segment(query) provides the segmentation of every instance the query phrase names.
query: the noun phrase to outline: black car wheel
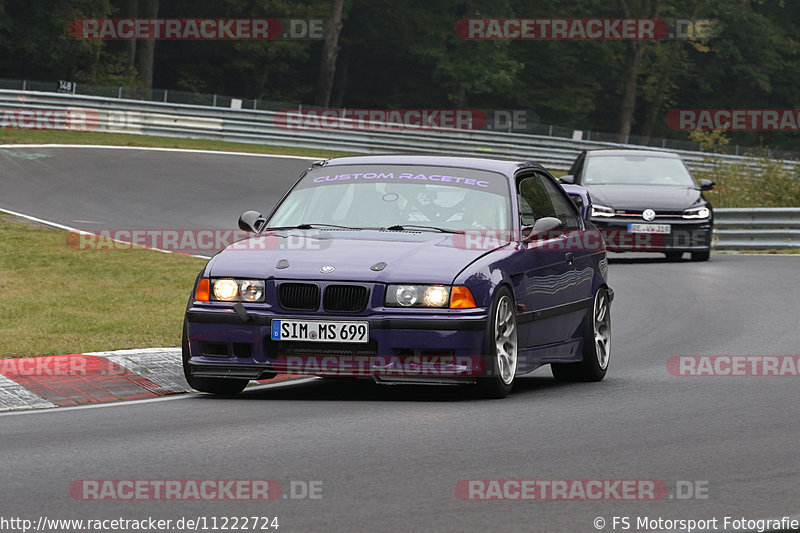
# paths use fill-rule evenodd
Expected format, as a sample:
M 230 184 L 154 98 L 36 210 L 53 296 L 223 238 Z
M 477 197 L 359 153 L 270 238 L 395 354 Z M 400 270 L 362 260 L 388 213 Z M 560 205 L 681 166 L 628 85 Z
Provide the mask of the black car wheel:
M 664 252 L 666 257 L 667 262 L 668 261 L 677 261 L 681 259 L 683 255 L 683 252 L 677 251 L 666 251 L 668 252 Z
M 477 389 L 480 396 L 486 398 L 502 398 L 508 395 L 513 388 L 517 364 L 518 347 L 516 317 L 513 297 L 508 288 L 504 287 L 498 290 L 493 300 L 488 321 L 484 344 L 485 375 L 477 379 Z
M 226 396 L 232 396 L 242 392 L 250 380 L 215 378 L 192 377 L 189 362 L 190 355 L 189 351 L 188 334 L 188 328 L 186 320 L 184 321 L 182 340 L 182 361 L 185 378 L 190 387 L 196 390 L 209 393 Z
M 592 305 L 591 313 L 587 315 L 583 338 L 583 360 L 576 363 L 554 363 L 550 365 L 554 378 L 559 381 L 601 381 L 606 374 L 610 358 L 611 332 L 610 298 L 607 290 L 602 287 L 596 292 Z
M 691 260 L 696 262 L 707 261 L 710 259 L 710 251 L 698 251 L 696 252 L 691 252 Z

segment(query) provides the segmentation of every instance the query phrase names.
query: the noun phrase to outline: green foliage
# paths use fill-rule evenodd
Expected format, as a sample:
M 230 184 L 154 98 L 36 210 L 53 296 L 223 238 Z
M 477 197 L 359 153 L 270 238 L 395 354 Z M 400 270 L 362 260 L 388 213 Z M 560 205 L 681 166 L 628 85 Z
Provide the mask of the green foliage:
M 621 40 L 466 40 L 455 34 L 455 23 L 464 18 L 598 18 L 623 16 L 623 3 L 637 14 L 650 4 L 644 0 L 615 1 L 599 0 L 438 0 L 346 0 L 334 89 L 333 105 L 350 108 L 433 108 L 534 109 L 543 123 L 599 132 L 617 132 L 627 63 L 632 43 Z M 668 129 L 665 116 L 671 109 L 744 108 L 800 108 L 800 2 L 737 0 L 659 0 L 657 15 L 675 27 L 675 20 L 703 19 L 712 22 L 712 35 L 641 43 L 643 54 L 639 67 L 631 134 L 684 139 L 685 133 Z M 81 17 L 127 17 L 128 0 L 0 0 L 0 78 L 44 80 L 70 79 L 85 84 L 139 86 L 126 41 L 78 41 L 68 33 L 69 22 Z M 223 41 L 158 41 L 155 48 L 154 87 L 300 104 L 312 104 L 323 42 L 317 40 Z M 158 15 L 165 18 L 237 17 L 302 18 L 327 18 L 332 0 L 161 0 Z M 726 132 L 731 144 L 800 150 L 800 134 L 786 132 Z M 138 0 L 140 12 L 147 0 Z
M 693 172 L 696 178 L 710 179 L 716 183 L 715 190 L 706 194 L 713 207 L 800 207 L 800 178 L 796 169 L 792 171 L 785 168 L 781 162 L 763 156 L 748 164 L 741 162 L 732 163 L 709 159 L 708 163 L 714 164 L 713 168 Z

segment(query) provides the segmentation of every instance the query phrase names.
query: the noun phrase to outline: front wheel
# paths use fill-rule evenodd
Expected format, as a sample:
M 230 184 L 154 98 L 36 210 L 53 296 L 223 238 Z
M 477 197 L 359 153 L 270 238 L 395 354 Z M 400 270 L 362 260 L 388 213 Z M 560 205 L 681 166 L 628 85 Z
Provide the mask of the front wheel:
M 477 385 L 479 396 L 486 398 L 502 398 L 508 395 L 513 388 L 518 360 L 518 348 L 516 316 L 513 297 L 508 288 L 504 287 L 497 292 L 492 304 L 485 339 L 485 347 L 484 351 L 486 364 L 485 375 L 477 379 Z
M 596 292 L 592 305 L 591 312 L 587 317 L 583 340 L 583 360 L 576 363 L 551 363 L 551 368 L 554 378 L 559 381 L 601 381 L 604 377 L 608 367 L 610 356 L 611 325 L 610 300 L 607 289 L 602 287 Z
M 697 252 L 691 252 L 691 261 L 697 262 L 708 261 L 710 258 L 710 251 L 699 251 Z
M 186 380 L 190 387 L 199 391 L 225 396 L 233 396 L 243 391 L 250 380 L 215 378 L 192 377 L 189 362 L 190 356 L 188 338 L 188 329 L 187 322 L 184 321 L 182 340 L 182 359 L 184 374 Z

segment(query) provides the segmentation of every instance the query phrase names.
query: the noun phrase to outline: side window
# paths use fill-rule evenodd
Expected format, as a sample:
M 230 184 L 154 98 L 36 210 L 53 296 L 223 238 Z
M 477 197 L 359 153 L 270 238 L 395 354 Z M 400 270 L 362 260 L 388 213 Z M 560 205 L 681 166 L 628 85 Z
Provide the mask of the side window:
M 556 217 L 556 212 L 551 201 L 548 193 L 538 175 L 532 175 L 522 179 L 519 183 L 519 191 L 518 195 L 520 208 L 520 222 L 523 227 L 533 226 L 536 220 L 543 217 Z
M 556 214 L 554 216 L 562 221 L 566 229 L 578 229 L 580 226 L 578 220 L 578 215 L 575 210 L 574 204 L 570 201 L 560 189 L 559 186 L 546 176 L 540 174 L 539 178 L 549 197 L 552 202 Z

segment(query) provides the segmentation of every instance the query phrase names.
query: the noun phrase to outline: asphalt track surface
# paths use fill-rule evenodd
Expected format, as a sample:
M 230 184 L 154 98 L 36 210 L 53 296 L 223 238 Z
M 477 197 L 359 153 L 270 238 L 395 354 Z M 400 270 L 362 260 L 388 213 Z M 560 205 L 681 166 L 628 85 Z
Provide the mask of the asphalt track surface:
M 714 255 L 709 263 L 670 263 L 644 256 L 622 256 L 610 265 L 610 283 L 614 289 L 612 361 L 606 381 L 592 384 L 555 384 L 546 368 L 520 379 L 512 395 L 502 401 L 473 400 L 455 388 L 379 387 L 370 383 L 350 385 L 316 379 L 249 390 L 233 400 L 195 394 L 148 402 L 133 402 L 0 416 L 0 517 L 102 518 L 278 516 L 281 531 L 490 531 L 591 532 L 598 516 L 606 520 L 604 531 L 613 531 L 613 517 L 629 516 L 636 532 L 636 518 L 705 519 L 731 517 L 753 519 L 796 515 L 800 509 L 800 408 L 797 377 L 677 377 L 667 372 L 666 361 L 674 355 L 798 355 L 799 256 Z M 305 164 L 301 160 L 160 152 L 34 148 L 15 150 L 16 156 L 1 155 L 0 207 L 74 226 L 76 219 L 125 224 L 230 227 L 240 211 L 256 203 L 271 204 Z M 78 501 L 69 495 L 70 482 L 87 479 L 276 479 L 287 494 L 290 481 L 322 481 L 322 498 L 266 502 Z M 672 497 L 661 501 L 461 501 L 455 491 L 458 481 L 469 479 L 653 479 L 666 481 Z M 676 481 L 699 482 L 707 491 L 703 498 L 676 499 Z M 52 156 L 27 160 L 19 154 L 35 152 Z

